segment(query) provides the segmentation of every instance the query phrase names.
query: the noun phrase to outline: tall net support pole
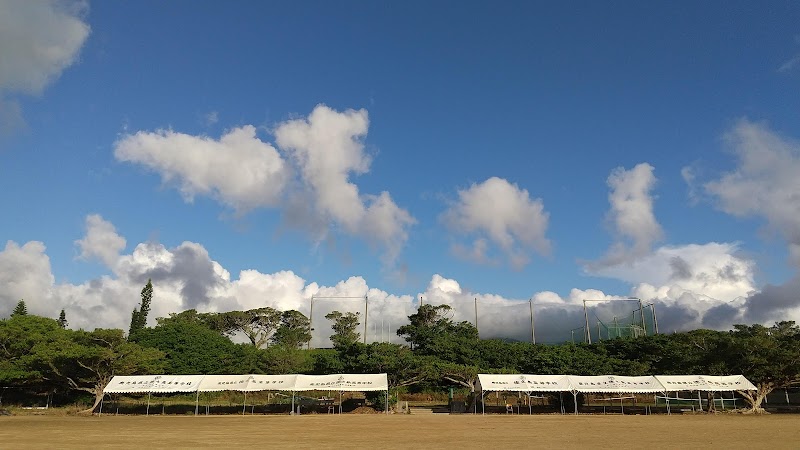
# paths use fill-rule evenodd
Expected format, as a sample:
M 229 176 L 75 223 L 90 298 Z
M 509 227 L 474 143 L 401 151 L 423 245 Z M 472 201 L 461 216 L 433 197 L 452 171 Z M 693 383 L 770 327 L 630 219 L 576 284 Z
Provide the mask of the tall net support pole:
M 368 327 L 367 329 L 368 319 L 368 297 L 366 294 L 364 298 L 365 302 L 365 306 L 364 313 L 365 311 L 364 320 L 364 331 L 363 342 L 366 346 Z
M 647 334 L 646 324 L 643 311 L 643 305 L 641 299 L 637 299 L 639 303 L 640 318 L 641 318 L 642 327 L 645 337 Z
M 531 333 L 532 343 L 536 345 L 535 334 L 534 315 L 533 310 L 533 306 L 532 299 L 530 299 L 529 302 L 530 311 L 531 329 Z
M 589 326 L 588 315 L 586 301 L 585 299 L 583 302 L 584 307 L 585 323 L 585 329 L 584 327 L 585 333 L 584 332 L 585 337 L 585 342 L 589 344 L 591 344 L 591 338 Z
M 474 300 L 475 318 L 475 327 L 478 332 L 478 335 L 480 335 L 478 323 L 478 312 L 477 299 L 475 296 Z
M 658 324 L 655 306 L 654 302 L 650 304 L 652 311 L 654 326 L 654 332 L 655 334 L 659 334 Z
M 309 341 L 306 347 L 310 350 L 311 341 L 313 340 L 313 311 L 314 299 L 313 294 L 310 301 L 309 326 L 309 331 L 312 336 L 312 339 L 309 339 Z

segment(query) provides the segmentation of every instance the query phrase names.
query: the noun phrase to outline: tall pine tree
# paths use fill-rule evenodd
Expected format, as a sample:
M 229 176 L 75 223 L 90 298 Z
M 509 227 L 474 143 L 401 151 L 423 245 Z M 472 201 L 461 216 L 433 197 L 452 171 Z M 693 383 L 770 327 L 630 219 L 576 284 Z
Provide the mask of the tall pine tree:
M 18 303 L 14 309 L 11 314 L 11 316 L 26 315 L 28 314 L 25 302 L 21 299 Z
M 58 320 L 57 320 L 59 325 L 62 329 L 66 329 L 68 325 L 68 321 L 66 319 L 65 311 L 66 310 L 62 309 L 59 316 Z
M 153 290 L 152 284 L 149 278 L 147 283 L 141 292 L 141 301 L 139 305 L 139 309 L 134 309 L 132 312 L 131 322 L 129 332 L 129 338 L 139 331 L 145 328 L 152 298 Z

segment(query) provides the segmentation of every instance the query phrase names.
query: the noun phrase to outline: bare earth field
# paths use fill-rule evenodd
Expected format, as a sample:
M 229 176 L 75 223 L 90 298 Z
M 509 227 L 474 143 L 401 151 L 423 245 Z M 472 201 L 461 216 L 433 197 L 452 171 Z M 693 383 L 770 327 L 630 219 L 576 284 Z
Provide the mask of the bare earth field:
M 49 416 L 22 416 L 0 417 L 0 448 L 194 448 L 198 447 L 243 448 L 493 448 L 633 448 L 800 448 L 800 417 L 791 415 L 746 416 L 736 415 L 652 416 L 490 415 L 389 415 L 221 416 L 105 416 L 99 417 Z

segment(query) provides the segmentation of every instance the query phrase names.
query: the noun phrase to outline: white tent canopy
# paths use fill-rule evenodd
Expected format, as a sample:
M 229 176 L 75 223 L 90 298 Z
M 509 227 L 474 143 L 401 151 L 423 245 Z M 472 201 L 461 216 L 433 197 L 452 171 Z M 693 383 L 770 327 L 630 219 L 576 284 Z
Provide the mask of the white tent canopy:
M 642 376 L 632 377 L 608 375 L 592 376 L 575 376 L 569 375 L 568 379 L 573 391 L 585 393 L 655 393 L 664 391 L 663 387 L 654 376 Z
M 162 375 L 114 376 L 103 390 L 103 394 L 124 393 L 148 393 L 147 413 L 149 414 L 151 393 L 161 393 L 192 392 L 196 394 L 195 405 L 195 416 L 199 411 L 199 396 L 201 392 L 239 391 L 244 393 L 243 415 L 246 409 L 247 393 L 257 391 L 292 391 L 291 412 L 295 412 L 295 391 L 354 391 L 358 392 L 375 391 L 386 391 L 386 410 L 388 414 L 388 378 L 386 373 L 376 374 L 289 375 L 261 375 L 255 374 L 233 375 Z M 102 400 L 99 408 L 102 415 Z
M 697 375 L 675 375 L 637 376 L 633 377 L 610 375 L 588 376 L 560 375 L 508 374 L 478 374 L 478 384 L 482 398 L 484 392 L 500 391 L 519 392 L 570 392 L 575 398 L 580 393 L 600 393 L 623 394 L 664 393 L 671 391 L 699 391 L 708 391 L 715 392 L 756 390 L 755 386 L 742 375 L 719 376 Z M 575 414 L 579 413 L 577 399 L 575 404 Z
M 387 373 L 377 374 L 287 375 L 260 375 L 256 374 L 234 375 L 160 375 L 114 376 L 104 389 L 103 393 L 162 393 L 185 392 L 243 391 L 248 392 L 269 390 L 276 391 L 309 391 L 313 390 L 350 391 L 364 392 L 369 391 L 388 391 L 388 382 Z
M 481 391 L 538 392 L 627 393 L 655 393 L 673 391 L 711 391 L 720 392 L 756 390 L 755 386 L 742 375 L 719 376 L 701 375 L 672 375 L 638 376 L 633 377 L 610 375 L 588 376 L 564 375 L 508 374 L 478 374 L 478 386 Z
M 756 390 L 756 387 L 742 375 L 719 376 L 703 375 L 656 375 L 655 377 L 663 387 L 663 392 L 672 391 L 701 391 L 722 392 L 735 391 Z
M 139 376 L 114 376 L 103 390 L 104 394 L 113 393 L 166 393 L 189 392 L 196 392 L 198 388 L 205 376 L 203 375 L 143 375 Z
M 481 391 L 498 391 L 521 392 L 560 392 L 572 390 L 567 376 L 563 375 L 542 375 L 520 374 L 478 374 L 478 386 Z
M 342 374 L 320 375 L 297 375 L 294 387 L 289 390 L 298 391 L 322 390 L 341 391 L 354 391 L 358 392 L 375 391 L 388 391 L 388 381 L 387 374 Z
M 201 392 L 228 391 L 240 391 L 249 392 L 269 390 L 280 391 L 286 391 L 291 390 L 295 383 L 296 375 L 206 375 L 201 382 L 198 389 Z

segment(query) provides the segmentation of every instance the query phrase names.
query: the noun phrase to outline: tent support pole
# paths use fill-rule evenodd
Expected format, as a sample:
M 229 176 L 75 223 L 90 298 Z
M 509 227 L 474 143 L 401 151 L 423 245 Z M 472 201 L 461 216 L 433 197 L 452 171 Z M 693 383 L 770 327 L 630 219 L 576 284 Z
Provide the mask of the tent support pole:
M 196 401 L 195 416 L 197 416 L 199 411 L 199 392 L 200 394 L 199 388 L 196 394 Z
M 245 415 L 246 409 L 246 401 L 247 391 L 244 392 L 244 397 L 243 410 L 242 414 Z
M 296 392 L 292 391 L 292 396 L 291 411 L 291 415 L 294 415 L 295 413 L 294 407 L 295 401 L 295 393 Z
M 150 401 L 150 397 L 151 395 L 148 391 L 148 400 L 147 404 L 146 415 L 149 416 Z
M 699 409 L 702 413 L 703 409 L 702 402 L 701 392 L 702 391 L 698 390 L 698 397 Z
M 482 415 L 485 415 L 485 411 L 484 396 L 483 389 L 481 389 L 481 397 L 482 411 Z
M 102 416 L 102 411 L 103 407 L 104 395 L 106 394 L 103 394 L 103 398 L 101 398 L 99 413 L 99 416 Z
M 388 416 L 389 412 L 389 393 L 388 388 L 386 392 L 386 397 L 385 412 Z
M 574 400 L 574 414 L 577 415 L 578 415 L 577 396 L 577 391 L 572 391 L 573 396 Z

